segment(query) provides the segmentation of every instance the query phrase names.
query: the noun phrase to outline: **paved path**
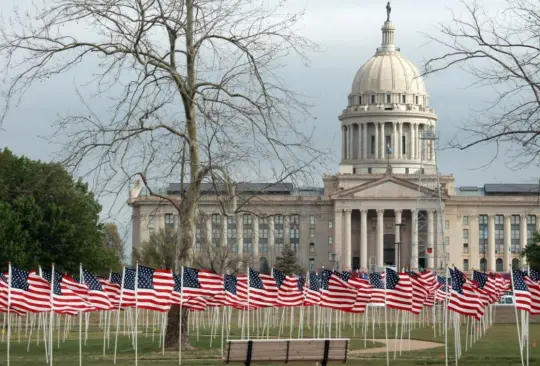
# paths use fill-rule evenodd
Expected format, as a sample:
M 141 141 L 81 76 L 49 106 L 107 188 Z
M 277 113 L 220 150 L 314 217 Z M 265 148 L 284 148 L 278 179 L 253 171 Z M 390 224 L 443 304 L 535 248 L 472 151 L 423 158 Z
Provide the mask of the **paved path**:
M 410 344 L 408 339 L 403 339 L 401 346 L 403 351 L 416 350 L 422 350 L 435 348 L 440 347 L 445 345 L 443 344 L 434 342 L 415 340 L 410 339 Z M 378 347 L 375 348 L 356 350 L 349 351 L 349 355 L 352 356 L 367 354 L 380 353 L 386 352 L 386 347 Z M 386 343 L 389 348 L 389 352 L 393 353 L 395 348 L 399 353 L 401 340 L 390 339 L 387 341 L 384 339 L 375 339 L 375 342 L 384 344 Z

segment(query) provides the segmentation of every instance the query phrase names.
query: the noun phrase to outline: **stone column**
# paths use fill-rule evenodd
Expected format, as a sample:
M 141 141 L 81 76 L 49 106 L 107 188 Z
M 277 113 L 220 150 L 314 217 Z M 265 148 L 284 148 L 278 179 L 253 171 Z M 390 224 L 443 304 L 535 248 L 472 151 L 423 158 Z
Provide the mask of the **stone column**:
M 367 242 L 367 216 L 368 210 L 360 210 L 361 216 L 361 221 L 360 244 L 360 266 L 363 271 L 368 269 L 368 265 Z
M 410 265 L 411 269 L 418 269 L 418 264 L 419 266 L 418 259 L 418 211 L 414 208 L 411 212 L 411 260 Z
M 236 239 L 238 247 L 238 253 L 241 254 L 243 253 L 243 214 L 237 214 L 236 217 Z
M 252 245 L 253 251 L 254 265 L 258 267 L 259 263 L 258 258 L 259 260 L 259 217 L 255 215 L 252 215 Z
M 351 209 L 345 209 L 344 212 L 345 217 L 344 228 L 344 241 L 342 246 L 342 250 L 341 263 L 342 263 L 341 270 L 352 270 L 352 263 L 351 250 L 352 246 L 351 239 Z
M 435 268 L 434 263 L 434 220 L 435 212 L 431 210 L 428 210 L 427 214 L 427 247 L 426 251 L 427 259 L 427 266 L 430 270 Z M 429 252 L 431 248 L 431 254 Z
M 402 251 L 401 232 L 401 226 L 399 226 L 402 222 L 402 210 L 400 209 L 396 209 L 395 211 L 394 209 L 395 217 L 395 243 L 399 243 L 396 247 L 396 261 L 395 259 L 397 271 L 401 271 L 400 267 L 402 266 L 401 255 Z
M 377 209 L 377 226 L 376 255 L 376 263 L 378 267 L 384 266 L 384 209 Z
M 358 136 L 357 134 L 358 140 L 358 150 L 357 148 L 358 155 L 358 159 L 362 159 L 363 142 L 362 135 L 362 124 L 360 123 L 357 124 L 358 128 Z
M 521 230 L 520 237 L 520 241 L 521 251 L 522 249 L 523 251 L 527 244 L 527 214 L 520 214 L 520 232 Z M 526 266 L 526 257 L 523 257 L 522 261 L 524 266 L 525 264 Z
M 511 264 L 511 257 L 510 253 L 511 247 L 511 214 L 504 214 L 504 244 L 503 267 L 503 271 L 507 270 Z
M 398 155 L 399 147 L 399 143 L 397 137 L 397 123 L 393 122 L 392 125 L 393 129 L 392 134 L 392 140 L 391 144 L 392 148 L 392 156 L 390 156 L 394 159 L 397 159 Z
M 336 255 L 336 259 L 340 262 L 342 262 L 341 258 L 342 250 L 342 222 L 343 210 L 341 209 L 335 209 L 334 224 L 334 249 L 335 247 L 334 254 Z
M 470 263 L 470 268 L 480 268 L 480 263 L 479 240 L 479 228 L 478 215 L 474 214 L 469 216 L 469 243 Z
M 399 159 L 403 159 L 403 153 L 402 155 L 403 147 L 403 124 L 401 121 L 399 124 L 399 150 L 398 157 Z
M 227 215 L 221 215 L 221 225 L 222 223 L 221 232 L 220 245 L 224 247 L 225 246 L 227 246 L 228 240 L 227 235 L 228 229 L 227 231 L 228 225 Z
M 207 214 L 205 218 L 205 230 L 206 228 L 205 238 L 207 247 L 210 247 L 212 244 L 212 229 L 211 214 Z
M 354 133 L 353 125 L 348 125 L 348 129 L 349 133 L 348 132 L 349 137 L 348 154 L 348 159 L 353 159 L 353 155 L 354 137 Z
M 347 144 L 346 137 L 346 126 L 344 125 L 342 125 L 342 139 L 341 154 L 342 160 L 345 160 L 346 158 L 346 142 Z
M 363 129 L 363 142 L 362 146 L 363 150 L 363 159 L 367 159 L 368 155 L 367 156 L 368 148 L 368 123 L 363 123 L 360 125 Z
M 415 158 L 415 143 L 414 145 L 415 138 L 415 130 L 414 125 L 411 121 L 410 126 L 410 133 L 409 144 L 410 146 L 408 154 L 409 155 L 411 160 L 414 160 Z
M 380 144 L 380 157 L 381 159 L 385 159 L 385 152 L 386 148 L 385 139 L 385 123 L 383 122 L 381 122 Z
M 415 139 L 414 138 L 415 150 L 415 159 L 420 160 L 422 159 L 421 153 L 422 155 L 422 149 L 420 137 L 420 133 L 419 129 L 420 125 L 415 123 L 414 125 L 415 131 L 415 135 L 414 133 Z
M 286 215 L 283 215 L 283 223 L 284 231 L 283 236 L 284 234 L 283 242 L 284 246 L 286 244 L 290 244 L 290 217 L 287 213 Z
M 268 245 L 269 255 L 268 255 L 271 267 L 275 262 L 275 227 L 274 216 L 270 216 L 267 218 L 268 222 Z
M 495 263 L 495 215 L 491 214 L 488 217 L 488 246 L 487 271 L 495 271 L 496 268 Z
M 379 124 L 380 124 L 379 122 L 375 122 L 374 125 L 375 136 L 374 140 L 375 144 L 374 153 L 374 157 L 375 159 L 379 159 Z

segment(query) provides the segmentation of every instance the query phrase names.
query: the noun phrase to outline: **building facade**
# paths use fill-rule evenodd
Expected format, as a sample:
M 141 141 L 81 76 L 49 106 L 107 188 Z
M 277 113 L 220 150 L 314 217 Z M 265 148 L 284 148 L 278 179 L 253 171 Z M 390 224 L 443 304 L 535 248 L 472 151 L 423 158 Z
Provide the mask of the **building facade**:
M 539 189 L 537 185 L 523 184 L 486 184 L 482 187 L 455 187 L 453 176 L 438 173 L 434 134 L 438 117 L 430 106 L 424 82 L 416 66 L 404 57 L 395 43 L 396 27 L 387 20 L 382 26 L 382 44 L 371 59 L 360 68 L 354 79 L 346 107 L 340 116 L 342 136 L 341 160 L 337 175 L 324 175 L 322 188 L 298 188 L 290 184 L 236 183 L 236 199 L 242 201 L 242 209 L 233 214 L 223 215 L 220 203 L 221 192 L 216 192 L 212 185 L 203 184 L 194 247 L 196 253 L 202 253 L 205 245 L 229 246 L 231 250 L 250 259 L 255 266 L 266 263 L 271 266 L 286 244 L 296 249 L 298 261 L 307 269 L 338 267 L 344 269 L 372 270 L 387 265 L 400 267 L 440 269 L 453 264 L 464 270 L 506 271 L 510 265 L 520 263 L 522 250 L 532 239 L 532 234 L 540 229 Z M 133 247 L 138 248 L 156 230 L 167 227 L 176 228 L 178 221 L 173 206 L 147 194 L 137 183 L 130 196 L 129 203 L 133 211 Z M 170 184 L 166 194 L 172 197 L 179 196 L 179 184 Z

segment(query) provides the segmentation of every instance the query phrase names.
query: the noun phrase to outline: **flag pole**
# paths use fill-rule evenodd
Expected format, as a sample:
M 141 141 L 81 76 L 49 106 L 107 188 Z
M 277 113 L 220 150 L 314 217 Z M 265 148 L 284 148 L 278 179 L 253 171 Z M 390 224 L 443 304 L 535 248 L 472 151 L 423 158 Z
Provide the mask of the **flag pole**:
M 385 332 L 386 350 L 387 366 L 389 365 L 389 355 L 388 334 L 387 313 L 387 268 L 386 266 L 384 267 L 385 273 L 384 271 L 385 276 L 384 285 L 385 290 L 384 293 L 384 312 Z
M 83 315 L 82 311 L 79 311 L 79 366 L 82 366 L 82 315 Z M 79 280 L 81 284 L 84 284 L 84 280 L 82 268 L 82 263 L 80 263 L 80 269 Z
M 135 280 L 135 309 L 134 307 L 135 315 L 134 334 L 134 338 L 135 360 L 135 366 L 139 365 L 138 364 L 138 349 L 137 344 L 138 336 L 137 337 L 138 328 L 138 277 L 139 265 L 137 261 L 136 267 Z
M 247 318 L 247 337 L 248 341 L 250 337 L 250 328 L 249 330 L 250 322 L 250 318 L 249 314 L 250 304 L 250 268 L 248 265 L 247 274 L 247 308 L 246 312 Z
M 180 299 L 179 314 L 179 340 L 178 338 L 179 346 L 179 365 L 181 365 L 182 359 L 182 324 L 183 318 L 182 313 L 183 309 L 182 305 L 183 303 L 183 299 L 184 277 L 184 266 L 182 266 L 181 269 L 180 279 L 181 279 Z
M 518 342 L 520 351 L 521 361 L 522 366 L 524 366 L 523 350 L 519 324 L 516 299 L 514 281 L 513 270 L 510 263 L 509 265 L 511 278 L 512 294 L 513 292 L 514 301 L 513 299 L 515 314 L 516 320 L 516 324 L 518 336 Z
M 7 345 L 7 366 L 11 365 L 10 364 L 10 347 L 11 325 L 11 318 L 10 314 L 11 300 L 11 295 L 12 273 L 12 269 L 11 262 L 9 262 L 8 265 L 8 292 L 7 307 L 7 311 L 6 315 L 8 318 L 8 324 Z
M 117 349 L 118 337 L 120 321 L 121 306 L 123 297 L 123 293 L 125 277 L 125 267 L 124 265 L 122 271 L 121 288 L 119 302 L 117 313 L 116 331 L 115 340 L 115 348 L 114 353 L 113 364 L 116 364 Z M 112 280 L 112 273 L 111 275 L 110 274 Z
M 51 275 L 51 282 L 50 301 L 51 307 L 49 319 L 49 348 L 50 364 L 48 365 L 52 366 L 53 364 L 53 338 L 54 316 L 54 310 L 53 312 L 54 306 L 53 296 L 54 286 L 54 263 L 52 264 Z

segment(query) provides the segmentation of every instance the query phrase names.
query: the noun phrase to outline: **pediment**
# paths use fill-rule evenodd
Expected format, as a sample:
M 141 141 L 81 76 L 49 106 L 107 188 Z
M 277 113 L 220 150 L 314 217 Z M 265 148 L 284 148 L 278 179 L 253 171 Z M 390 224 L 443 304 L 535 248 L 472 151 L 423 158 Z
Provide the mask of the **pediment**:
M 437 196 L 436 192 L 426 187 L 419 187 L 419 185 L 415 183 L 394 177 L 384 177 L 384 178 L 372 181 L 349 189 L 341 192 L 336 198 L 352 198 L 375 199 L 385 198 L 404 199 L 415 199 L 423 197 L 429 197 L 433 198 Z

